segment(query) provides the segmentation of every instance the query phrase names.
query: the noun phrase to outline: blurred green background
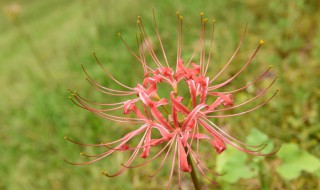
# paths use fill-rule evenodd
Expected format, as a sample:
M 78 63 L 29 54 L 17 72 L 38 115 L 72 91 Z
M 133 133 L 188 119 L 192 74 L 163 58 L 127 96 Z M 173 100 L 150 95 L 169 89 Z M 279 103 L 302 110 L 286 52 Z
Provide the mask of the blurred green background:
M 279 78 L 268 94 L 280 88 L 276 98 L 259 110 L 243 116 L 214 121 L 236 138 L 252 144 L 263 142 L 283 146 L 277 155 L 268 157 L 256 157 L 245 154 L 230 148 L 218 157 L 209 146 L 206 162 L 211 169 L 227 174 L 221 177 L 209 176 L 219 182 L 219 186 L 212 186 L 206 179 L 199 177 L 205 189 L 234 189 L 235 185 L 241 189 L 320 189 L 320 116 L 320 0 L 284 0 L 258 1 L 253 0 L 207 1 L 200 2 L 192 0 L 179 1 L 119 0 L 66 1 L 60 0 L 28 0 L 12 1 L 0 0 L 2 12 L 0 19 L 0 85 L 1 89 L 0 114 L 0 189 L 160 189 L 164 189 L 167 183 L 169 164 L 154 178 L 148 177 L 159 163 L 153 163 L 149 166 L 130 170 L 115 178 L 105 178 L 100 171 L 107 169 L 115 171 L 127 157 L 121 154 L 103 160 L 95 164 L 78 167 L 67 164 L 62 160 L 77 161 L 83 160 L 78 153 L 85 151 L 91 153 L 92 149 L 81 147 L 64 140 L 65 136 L 87 143 L 107 142 L 119 137 L 132 128 L 111 123 L 73 105 L 68 98 L 69 94 L 66 88 L 77 89 L 84 97 L 105 102 L 109 100 L 91 87 L 84 78 L 81 63 L 85 66 L 90 74 L 98 81 L 107 86 L 114 86 L 93 59 L 91 52 L 95 51 L 103 64 L 118 78 L 124 83 L 133 86 L 140 81 L 142 72 L 137 62 L 117 37 L 116 32 L 120 32 L 130 46 L 135 47 L 136 19 L 138 15 L 142 16 L 146 29 L 153 40 L 156 51 L 160 51 L 156 39 L 152 17 L 152 7 L 155 10 L 160 32 L 170 59 L 174 60 L 176 44 L 176 11 L 179 10 L 184 16 L 184 40 L 183 53 L 186 58 L 191 55 L 199 35 L 199 13 L 204 12 L 207 17 L 216 21 L 213 64 L 210 65 L 209 75 L 214 76 L 233 53 L 246 24 L 248 28 L 244 43 L 235 61 L 224 76 L 229 76 L 240 68 L 251 55 L 260 39 L 264 39 L 266 43 L 248 69 L 231 84 L 235 87 L 240 87 L 256 77 L 268 67 L 274 65 L 269 77 L 264 83 L 236 97 L 241 100 L 265 86 L 276 74 Z M 183 175 L 183 189 L 193 189 L 188 175 Z M 172 189 L 178 188 L 174 184 Z

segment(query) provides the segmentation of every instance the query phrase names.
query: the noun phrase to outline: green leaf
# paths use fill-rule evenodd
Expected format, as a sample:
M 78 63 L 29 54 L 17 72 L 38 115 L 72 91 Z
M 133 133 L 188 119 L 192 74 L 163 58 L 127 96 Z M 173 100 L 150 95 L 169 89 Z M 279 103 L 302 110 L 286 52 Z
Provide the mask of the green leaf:
M 277 172 L 284 178 L 288 180 L 290 180 L 295 179 L 299 177 L 302 171 L 306 171 L 311 173 L 315 173 L 316 171 L 320 169 L 320 160 L 316 157 L 309 153 L 305 151 L 300 149 L 296 144 L 291 143 L 289 144 L 284 144 L 281 148 L 277 155 L 282 159 L 282 164 L 277 168 Z
M 268 136 L 257 129 L 256 128 L 252 128 L 248 137 L 247 138 L 247 144 L 252 145 L 258 145 L 262 144 L 270 142 L 269 141 L 269 140 Z
M 248 157 L 245 152 L 244 153 L 232 147 L 228 147 L 222 154 L 217 157 L 217 165 L 216 170 L 221 174 L 223 174 L 219 179 L 229 183 L 233 183 L 237 182 L 240 178 L 246 179 L 254 177 L 257 173 L 255 169 L 246 164 L 246 161 Z
M 268 136 L 257 129 L 256 128 L 252 128 L 248 137 L 247 138 L 246 143 L 249 145 L 256 146 L 264 144 L 266 144 L 266 146 L 264 150 L 262 150 L 262 153 L 269 153 L 273 151 L 273 144 L 270 140 Z M 266 157 L 260 156 L 255 156 L 253 160 L 257 162 L 265 158 Z
M 264 159 L 264 157 L 254 157 L 253 161 L 249 164 L 247 163 L 248 159 L 248 155 L 245 153 L 233 147 L 228 147 L 227 150 L 217 157 L 217 166 L 216 168 L 219 173 L 225 174 L 219 178 L 226 182 L 233 183 L 237 182 L 240 178 L 246 179 L 251 178 L 257 175 L 259 168 L 257 164 L 261 159 Z M 259 129 L 252 128 L 248 137 L 247 136 L 246 144 L 252 145 L 271 144 L 271 146 L 266 147 L 266 152 L 271 152 L 273 146 L 269 139 L 267 135 L 258 130 Z

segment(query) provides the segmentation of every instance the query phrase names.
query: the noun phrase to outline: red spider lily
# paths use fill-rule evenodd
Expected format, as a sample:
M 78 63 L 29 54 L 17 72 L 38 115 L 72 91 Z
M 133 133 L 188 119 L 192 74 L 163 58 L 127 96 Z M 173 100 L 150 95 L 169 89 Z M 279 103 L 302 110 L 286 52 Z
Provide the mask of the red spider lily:
M 226 92 L 219 90 L 232 81 L 250 64 L 263 43 L 262 39 L 253 54 L 238 72 L 223 82 L 216 84 L 216 79 L 228 68 L 241 47 L 245 34 L 245 30 L 234 53 L 219 73 L 212 78 L 206 75 L 210 63 L 214 33 L 214 22 L 213 20 L 210 36 L 210 48 L 206 53 L 205 42 L 207 21 L 201 13 L 201 31 L 199 40 L 196 49 L 186 64 L 181 57 L 182 47 L 182 29 L 183 17 L 177 12 L 178 26 L 178 43 L 176 63 L 175 67 L 170 67 L 155 19 L 154 20 L 156 34 L 162 51 L 164 62 L 160 61 L 151 45 L 151 41 L 145 31 L 141 18 L 137 17 L 140 34 L 137 39 L 140 48 L 138 54 L 131 50 L 119 33 L 118 35 L 126 47 L 141 64 L 144 72 L 142 83 L 134 87 L 127 86 L 116 79 L 105 69 L 94 54 L 97 62 L 108 76 L 116 83 L 121 86 L 123 90 L 118 90 L 105 87 L 96 82 L 83 68 L 89 82 L 95 89 L 107 95 L 114 96 L 129 96 L 127 101 L 112 103 L 100 103 L 92 102 L 82 97 L 76 92 L 72 93 L 72 100 L 77 106 L 90 111 L 101 117 L 117 122 L 140 125 L 120 139 L 108 143 L 94 144 L 83 144 L 67 138 L 69 140 L 80 145 L 107 148 L 107 151 L 96 155 L 84 155 L 93 159 L 87 162 L 71 164 L 82 165 L 93 163 L 102 159 L 117 151 L 131 151 L 132 155 L 116 174 L 103 173 L 107 176 L 111 177 L 119 175 L 127 169 L 145 165 L 164 154 L 161 164 L 155 174 L 161 169 L 163 165 L 169 158 L 169 154 L 172 154 L 170 177 L 167 187 L 168 190 L 176 167 L 180 185 L 181 181 L 181 172 L 192 172 L 191 160 L 193 160 L 200 173 L 214 183 L 207 176 L 207 172 L 213 172 L 201 161 L 199 153 L 199 141 L 208 141 L 219 155 L 230 145 L 244 152 L 255 155 L 269 155 L 274 153 L 264 154 L 260 152 L 266 145 L 251 146 L 237 140 L 225 132 L 209 119 L 212 118 L 223 118 L 241 115 L 255 110 L 266 104 L 275 96 L 277 91 L 266 101 L 257 106 L 245 111 L 233 114 L 224 114 L 224 111 L 233 110 L 249 103 L 264 95 L 276 80 L 275 78 L 269 86 L 250 99 L 240 104 L 234 104 L 234 98 L 238 92 L 243 90 L 264 78 L 269 71 L 270 67 L 252 82 L 234 90 Z M 158 93 L 158 87 L 160 83 L 166 84 L 171 90 L 169 98 L 160 97 Z M 179 83 L 185 83 L 188 88 L 189 96 L 182 98 Z M 136 146 L 130 147 L 128 142 L 139 135 L 143 137 Z M 159 145 L 163 147 L 155 154 L 150 157 L 150 149 Z M 141 158 L 148 159 L 137 165 L 131 165 L 139 154 Z M 123 110 L 124 116 L 118 116 L 109 113 L 116 110 Z M 154 69 L 146 60 L 149 55 L 156 66 Z M 197 53 L 201 54 L 198 64 L 192 62 Z M 185 98 L 189 104 L 182 103 Z M 154 135 L 156 130 L 161 135 Z M 127 115 L 132 112 L 135 117 Z

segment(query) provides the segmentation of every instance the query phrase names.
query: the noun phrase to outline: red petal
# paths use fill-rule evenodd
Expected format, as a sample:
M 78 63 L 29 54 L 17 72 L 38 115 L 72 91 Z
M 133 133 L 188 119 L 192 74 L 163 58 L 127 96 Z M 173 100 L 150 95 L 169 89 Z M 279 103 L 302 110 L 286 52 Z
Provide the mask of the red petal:
M 179 161 L 181 169 L 181 171 L 186 172 L 191 172 L 191 167 L 188 163 L 187 159 L 187 155 L 180 139 L 181 138 L 176 139 L 180 142 L 178 142 L 179 144 Z
M 226 148 L 226 146 L 222 139 L 221 139 L 218 137 L 216 135 L 214 141 L 212 138 L 210 141 L 213 146 L 218 154 L 221 154 Z

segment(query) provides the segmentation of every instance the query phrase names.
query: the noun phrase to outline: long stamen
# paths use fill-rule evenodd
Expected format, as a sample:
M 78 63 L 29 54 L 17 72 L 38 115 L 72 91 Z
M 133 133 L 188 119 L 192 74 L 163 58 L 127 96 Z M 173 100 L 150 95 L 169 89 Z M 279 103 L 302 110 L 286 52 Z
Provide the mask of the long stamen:
M 91 107 L 93 106 L 88 106 L 88 104 L 87 104 L 81 100 L 78 96 L 74 96 L 77 101 L 82 105 L 86 107 L 89 107 L 96 111 L 103 112 L 107 112 L 111 111 L 118 110 L 124 107 L 124 105 L 121 105 L 113 108 L 105 109 L 98 109 Z
M 176 143 L 173 156 L 172 161 L 172 165 L 169 178 L 168 184 L 166 189 L 168 190 L 170 187 L 171 182 L 172 180 L 175 163 L 175 160 L 178 147 L 178 141 L 176 141 Z
M 212 118 L 222 118 L 236 116 L 242 115 L 253 111 L 263 106 L 269 102 L 272 100 L 270 99 L 273 99 L 279 90 L 277 90 L 268 100 L 257 106 L 253 108 L 246 111 L 235 114 L 223 115 L 208 115 L 205 117 Z
M 138 34 L 136 34 L 136 40 L 139 52 L 140 58 L 140 60 L 144 61 L 142 62 L 142 66 L 144 73 L 145 76 L 147 72 L 146 60 L 145 59 L 143 46 L 141 41 L 141 37 L 140 39 Z
M 122 105 L 126 102 L 125 101 L 121 102 L 111 103 L 103 103 L 93 102 L 83 97 L 79 94 L 78 95 L 77 91 L 73 92 L 69 89 L 68 89 L 71 93 L 76 95 L 77 96 L 82 100 L 91 104 L 99 106 L 113 106 Z
M 129 123 L 134 124 L 134 123 L 138 124 L 139 123 L 143 123 L 147 121 L 144 119 L 136 118 L 132 118 L 120 117 L 104 113 L 100 111 L 85 104 L 85 105 L 80 106 L 75 102 L 72 100 L 76 105 L 93 113 L 103 118 L 110 119 L 110 120 L 122 123 Z
M 139 37 L 140 41 L 139 39 L 140 46 L 139 50 L 141 57 L 141 58 L 144 62 L 145 64 L 143 65 L 144 71 L 145 76 L 144 77 L 148 74 L 148 71 L 152 73 L 154 73 L 154 71 L 150 66 L 146 64 L 146 58 L 145 54 L 146 48 L 145 41 L 143 41 L 144 38 L 142 33 L 141 30 L 139 34 L 140 38 Z
M 134 90 L 134 89 L 125 85 L 121 83 L 112 76 L 103 66 L 97 57 L 95 52 L 93 52 L 93 54 L 96 60 L 99 65 L 108 76 L 115 82 L 121 86 L 128 89 L 133 90 Z
M 108 156 L 116 150 L 110 150 L 106 152 L 101 155 L 100 157 L 93 160 L 87 162 L 77 163 L 73 163 L 65 160 L 65 162 L 66 162 L 73 165 L 85 165 L 93 163 L 98 161 Z M 125 140 L 127 141 L 123 141 L 120 145 L 117 146 L 120 147 L 126 143 L 126 142 L 130 140 Z
M 202 38 L 201 36 L 202 40 L 200 55 L 200 69 L 201 67 L 200 74 L 204 75 L 203 74 L 205 69 L 205 52 L 206 54 L 205 48 L 206 50 L 205 45 L 205 38 L 206 26 L 208 19 L 206 18 L 203 19 L 202 34 L 201 32 Z
M 210 42 L 210 47 L 207 61 L 204 72 L 204 75 L 206 75 L 209 65 L 212 53 L 213 42 L 214 32 L 215 20 L 213 20 L 212 23 L 211 33 Z
M 144 68 L 146 65 L 146 64 L 145 60 L 138 57 L 128 45 L 122 37 L 120 32 L 117 33 L 118 36 L 125 46 L 129 51 L 142 65 Z
M 252 98 L 240 104 L 230 107 L 216 110 L 213 110 L 207 113 L 217 112 L 229 110 L 237 108 L 246 104 L 256 99 L 262 95 L 273 85 L 277 78 L 275 78 L 269 85 L 268 87 L 263 90 L 255 96 Z
M 178 34 L 178 38 L 177 53 L 177 58 L 176 62 L 178 65 L 178 61 L 181 59 L 182 43 L 182 29 L 183 21 L 183 17 L 178 10 L 176 14 L 177 15 L 178 29 L 177 27 Z M 177 69 L 177 66 L 176 67 Z
M 247 27 L 248 26 L 246 26 L 244 31 L 242 35 L 239 43 L 235 51 L 228 62 L 227 63 L 220 71 L 214 78 L 210 80 L 210 84 L 211 83 L 219 77 L 229 65 L 232 61 L 238 52 L 242 44 L 243 40 L 244 39 Z
M 122 167 L 119 171 L 114 174 L 111 175 L 106 172 L 102 173 L 108 177 L 114 177 L 119 175 L 124 172 L 127 168 L 128 167 Z M 131 165 L 131 164 L 136 157 L 140 149 L 136 149 L 129 159 L 125 165 L 129 165 L 127 166 Z M 147 132 L 148 131 L 146 131 L 140 141 L 138 145 L 138 146 L 142 146 L 141 145 L 143 142 L 146 136 Z
M 167 159 L 168 156 L 171 151 L 172 145 L 174 144 L 176 137 L 175 135 L 172 139 L 172 142 L 171 140 L 169 148 L 164 157 L 158 168 L 154 174 L 150 175 L 150 177 L 153 177 L 158 174 L 158 173 L 163 166 L 163 165 Z
M 127 96 L 137 93 L 135 92 L 122 93 L 118 92 L 119 93 L 108 92 L 111 90 L 109 89 L 106 90 L 110 90 L 108 91 L 104 90 L 103 88 L 104 87 L 98 84 L 94 81 L 92 81 L 87 78 L 86 78 L 90 84 L 91 85 L 98 91 L 105 94 L 112 96 Z
M 138 19 L 137 23 L 141 32 L 141 33 L 143 37 L 143 39 L 145 39 L 147 44 L 147 48 L 150 55 L 156 64 L 159 68 L 162 68 L 163 66 L 156 55 L 152 47 L 152 45 L 148 36 L 144 28 L 141 17 L 139 16 L 138 15 Z
M 86 80 L 88 80 L 89 83 L 94 87 L 101 92 L 102 92 L 109 95 L 116 96 L 123 96 L 135 94 L 136 93 L 132 91 L 132 92 L 118 90 L 107 88 L 99 84 L 94 80 L 90 78 L 87 77 Z M 107 92 L 110 91 L 112 92 Z M 106 90 L 108 91 L 105 91 Z
M 265 146 L 265 145 L 261 148 L 257 150 L 253 151 L 254 150 L 250 150 L 238 145 L 238 144 L 233 143 L 232 141 L 218 133 L 212 128 L 207 125 L 204 121 L 200 119 L 200 122 L 203 127 L 210 133 L 214 133 L 216 135 L 220 138 L 224 139 L 222 140 L 224 141 L 237 149 L 250 154 L 259 156 L 263 156 L 272 155 L 276 153 L 279 149 L 279 148 L 274 151 L 273 151 L 270 153 L 265 154 L 260 152 Z
M 200 164 L 199 165 L 199 160 L 200 160 L 196 154 L 188 144 L 187 148 L 190 149 L 191 155 L 197 166 L 202 175 L 214 185 L 217 185 L 217 182 L 212 180 L 212 179 L 209 178 L 203 170 Z M 219 174 L 216 173 L 210 170 L 206 167 L 203 167 L 208 171 L 213 174 L 218 176 Z
M 229 83 L 233 80 L 248 66 L 252 61 L 255 56 L 258 52 L 262 45 L 263 43 L 264 45 L 264 41 L 261 40 L 258 47 L 256 49 L 252 56 L 250 58 L 244 66 L 233 76 L 224 82 L 217 85 L 215 85 L 211 87 L 208 88 L 211 90 L 216 89 L 221 87 Z
M 217 183 L 217 182 L 214 181 L 208 177 L 199 164 L 196 164 L 198 169 L 203 176 L 214 185 L 218 184 Z M 193 160 L 197 160 L 198 158 L 193 154 L 191 154 L 191 155 L 193 159 Z
M 270 67 L 269 65 L 269 68 L 256 79 L 252 82 L 251 82 L 244 86 L 240 88 L 230 91 L 225 92 L 221 92 L 221 93 L 228 94 L 237 92 L 247 88 L 248 87 L 254 84 L 266 76 L 270 70 L 273 66 L 272 64 Z
M 105 87 L 99 84 L 94 80 L 93 80 L 87 72 L 83 65 L 81 65 L 82 68 L 85 73 L 86 77 L 86 80 L 96 89 L 101 92 L 109 95 L 122 96 L 130 95 L 136 93 L 133 91 L 127 91 L 117 90 Z M 109 91 L 111 92 L 108 92 Z
M 191 146 L 189 144 L 187 145 L 188 151 L 189 151 L 191 155 L 193 155 L 194 160 L 197 165 L 201 166 L 205 169 L 210 173 L 217 176 L 221 176 L 222 175 L 214 171 L 209 169 L 201 160 L 199 157 L 199 154 L 197 154 L 193 151 Z
M 165 51 L 163 45 L 158 29 L 157 23 L 156 21 L 154 9 L 153 10 L 153 17 L 155 26 L 156 32 L 161 48 L 163 54 L 167 67 L 170 67 L 167 59 Z
M 229 139 L 236 142 L 237 143 L 243 146 L 253 148 L 259 148 L 258 152 L 259 151 L 262 150 L 266 145 L 267 144 L 253 145 L 249 145 L 242 142 L 236 139 L 229 135 L 219 127 L 211 121 L 209 119 L 205 118 L 201 118 L 200 121 L 201 124 L 206 126 L 205 128 L 209 131 L 207 132 L 212 132 L 216 134 L 219 134 L 219 138 L 220 137 L 224 139 Z M 209 126 L 215 127 L 213 128 L 209 128 Z
M 202 38 L 202 30 L 200 30 L 200 36 L 197 44 L 195 49 L 188 62 L 186 65 L 186 67 L 188 67 L 192 61 L 194 57 L 198 51 L 199 47 L 201 48 L 201 44 L 203 39 Z M 200 28 L 202 28 L 203 22 L 203 18 L 204 14 L 202 11 L 200 14 Z
M 134 166 L 130 166 L 122 165 L 125 167 L 130 168 L 134 168 L 138 167 L 143 166 L 149 163 L 158 157 L 159 157 L 162 152 L 164 152 L 164 151 L 169 145 L 169 148 L 167 152 L 169 152 L 171 149 L 172 143 L 173 145 L 172 141 L 175 139 L 171 139 L 158 153 L 148 160 L 140 164 L 138 164 Z

